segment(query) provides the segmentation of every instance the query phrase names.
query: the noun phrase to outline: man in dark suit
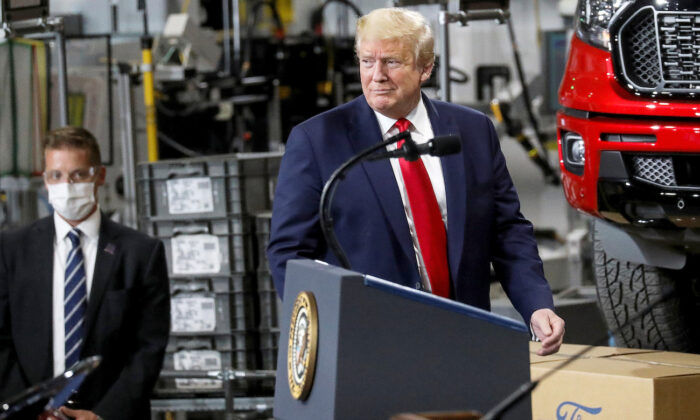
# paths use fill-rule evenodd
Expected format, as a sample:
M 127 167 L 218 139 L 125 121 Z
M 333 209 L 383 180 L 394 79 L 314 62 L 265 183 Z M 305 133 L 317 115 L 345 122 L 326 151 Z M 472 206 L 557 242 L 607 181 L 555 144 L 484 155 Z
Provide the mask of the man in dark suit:
M 97 143 L 92 135 L 84 129 L 65 127 L 48 133 L 44 147 L 45 169 L 44 176 L 50 202 L 54 206 L 55 214 L 18 230 L 0 233 L 0 403 L 30 386 L 55 376 L 85 357 L 96 355 L 103 357 L 100 366 L 88 376 L 73 399 L 76 404 L 73 408 L 61 407 L 64 415 L 82 420 L 150 419 L 149 397 L 160 370 L 169 332 L 169 291 L 164 249 L 161 242 L 111 221 L 100 213 L 96 193 L 106 178 Z
M 554 312 L 551 291 L 544 276 L 531 225 L 520 213 L 518 197 L 507 169 L 493 125 L 485 115 L 464 107 L 429 99 L 421 94 L 420 85 L 430 77 L 434 61 L 432 32 L 420 13 L 391 8 L 376 10 L 358 20 L 356 41 L 363 95 L 350 102 L 306 121 L 292 130 L 281 166 L 275 195 L 268 255 L 273 276 L 279 294 L 283 296 L 286 261 L 296 258 L 312 258 L 339 264 L 322 236 L 318 214 L 320 195 L 326 181 L 342 163 L 361 151 L 408 128 L 416 143 L 424 143 L 435 136 L 453 134 L 461 138 L 461 153 L 442 157 L 424 156 L 414 163 L 399 159 L 365 162 L 349 172 L 338 188 L 332 213 L 336 235 L 355 270 L 489 310 L 489 280 L 490 264 L 515 307 L 542 343 L 540 355 L 558 351 L 564 332 L 564 322 Z

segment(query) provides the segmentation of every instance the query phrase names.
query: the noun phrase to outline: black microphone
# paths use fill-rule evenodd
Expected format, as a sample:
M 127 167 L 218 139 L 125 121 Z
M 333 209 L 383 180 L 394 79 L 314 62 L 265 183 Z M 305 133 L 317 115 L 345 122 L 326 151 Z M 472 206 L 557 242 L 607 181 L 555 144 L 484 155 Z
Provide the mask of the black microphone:
M 402 147 L 391 151 L 382 151 L 374 154 L 367 158 L 371 161 L 389 158 L 401 157 L 409 161 L 416 161 L 421 155 L 428 154 L 432 156 L 442 156 L 457 153 L 461 151 L 461 143 L 459 137 L 455 135 L 438 136 L 422 144 L 415 144 L 409 135 Z

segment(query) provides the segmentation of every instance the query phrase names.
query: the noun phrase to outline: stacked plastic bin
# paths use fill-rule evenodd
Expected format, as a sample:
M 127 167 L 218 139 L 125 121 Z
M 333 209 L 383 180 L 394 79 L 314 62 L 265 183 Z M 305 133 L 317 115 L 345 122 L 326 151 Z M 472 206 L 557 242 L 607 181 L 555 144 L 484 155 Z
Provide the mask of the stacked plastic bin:
M 257 153 L 224 155 L 140 164 L 137 171 L 137 180 L 140 230 L 163 241 L 167 258 L 171 295 L 171 333 L 164 362 L 163 370 L 217 370 L 226 368 L 252 370 L 260 368 L 258 303 L 255 278 L 258 261 L 253 214 L 270 209 L 281 153 Z M 211 379 L 160 379 L 155 392 L 160 396 L 191 394 L 195 396 L 222 393 L 222 381 Z M 235 385 L 239 394 L 246 393 L 255 387 L 243 382 Z
M 258 254 L 260 255 L 257 273 L 257 289 L 260 312 L 260 321 L 259 326 L 261 367 L 266 370 L 276 370 L 279 336 L 281 301 L 275 288 L 266 254 L 266 248 L 269 241 L 270 232 L 271 212 L 263 212 L 256 215 L 256 236 L 259 249 Z M 269 381 L 265 383 L 268 387 L 272 385 Z

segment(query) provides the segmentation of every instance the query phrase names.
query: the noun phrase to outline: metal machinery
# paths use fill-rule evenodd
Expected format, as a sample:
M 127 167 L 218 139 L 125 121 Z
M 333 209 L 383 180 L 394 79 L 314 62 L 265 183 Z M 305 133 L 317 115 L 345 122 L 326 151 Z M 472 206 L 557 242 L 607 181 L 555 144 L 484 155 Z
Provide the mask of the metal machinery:
M 15 67 L 12 46 L 15 38 L 20 37 L 49 40 L 54 40 L 56 45 L 58 98 L 58 121 L 62 124 L 68 124 L 68 95 L 66 69 L 66 61 L 65 38 L 63 30 L 63 18 L 49 17 L 48 0 L 38 0 L 30 3 L 14 0 L 1 0 L 0 5 L 0 30 L 8 41 L 10 79 L 14 80 Z M 13 84 L 8 94 L 11 100 L 11 124 L 12 150 L 2 151 L 12 155 L 11 167 L 0 172 L 0 229 L 23 225 L 38 218 L 38 192 L 43 184 L 31 179 L 19 166 L 17 160 L 20 139 L 16 115 L 20 112 L 17 108 L 17 93 Z
M 700 41 L 700 4 L 693 0 L 650 1 L 580 0 L 578 4 L 576 32 L 571 42 L 568 62 L 559 92 L 562 109 L 557 116 L 561 177 L 565 195 L 571 206 L 595 217 L 593 232 L 597 291 L 610 330 L 623 323 L 654 297 L 669 289 L 676 291 L 674 298 L 659 306 L 615 337 L 619 345 L 680 351 L 700 352 L 700 329 L 697 322 L 700 302 L 697 256 L 700 251 L 700 173 L 698 169 L 700 162 L 700 65 L 697 58 Z
M 467 26 L 471 21 L 490 20 L 507 26 L 514 57 L 514 63 L 518 73 L 524 106 L 529 121 L 535 133 L 535 144 L 523 132 L 523 123 L 510 117 L 510 103 L 493 98 L 492 109 L 497 121 L 505 125 L 507 133 L 519 142 L 535 165 L 543 172 L 546 182 L 557 183 L 557 178 L 544 153 L 545 147 L 545 139 L 539 127 L 538 121 L 532 109 L 529 91 L 525 78 L 519 52 L 514 33 L 509 7 L 509 0 L 480 1 L 468 0 L 460 0 L 459 5 L 459 10 L 453 13 L 447 12 L 447 2 L 441 1 L 433 2 L 429 0 L 428 4 L 439 4 L 440 8 L 439 20 L 440 28 L 440 56 L 439 75 L 440 97 L 446 101 L 451 101 L 451 82 L 456 81 L 450 73 L 456 70 L 450 67 L 448 25 L 452 23 L 458 23 L 462 26 Z M 477 73 L 477 81 L 481 87 L 482 71 L 485 77 L 502 76 L 510 78 L 508 68 L 488 66 L 479 69 Z M 397 0 L 396 5 L 419 4 L 425 1 Z M 505 74 L 499 73 L 505 69 Z M 479 91 L 479 97 L 483 92 Z
M 240 72 L 234 72 L 234 63 L 231 59 L 228 29 L 225 33 L 223 68 L 220 68 L 221 47 L 217 46 L 212 31 L 201 28 L 185 14 L 169 15 L 162 35 L 155 43 L 155 74 L 159 95 L 157 103 L 157 119 L 163 123 L 158 133 L 160 142 L 165 146 L 162 152 L 163 157 L 193 156 L 240 151 L 259 151 L 277 149 L 280 141 L 278 102 L 273 80 L 265 75 L 258 77 L 248 77 Z M 238 45 L 239 38 L 235 37 L 234 45 Z M 238 57 L 240 49 L 234 48 Z
M 333 1 L 326 2 L 315 11 L 315 30 L 292 36 L 286 35 L 274 2 L 259 0 L 248 5 L 245 25 L 235 24 L 241 20 L 234 3 L 224 7 L 222 57 L 220 62 L 214 62 L 210 44 L 200 41 L 207 36 L 205 31 L 190 24 L 181 24 L 177 36 L 169 36 L 174 42 L 161 38 L 156 44 L 156 78 L 161 96 L 157 104 L 158 120 L 163 123 L 159 135 L 163 148 L 163 157 L 195 156 L 202 154 L 279 150 L 293 126 L 354 96 L 361 92 L 354 55 L 354 40 L 350 38 L 324 37 L 319 27 L 324 7 Z M 188 62 L 181 62 L 187 55 L 174 53 L 173 43 L 182 44 L 188 41 L 196 57 Z M 257 29 L 264 9 L 271 12 L 270 31 Z M 360 11 L 351 3 L 341 1 L 359 15 Z M 206 58 L 207 69 L 201 66 L 201 58 Z
M 142 64 L 141 70 L 142 76 L 146 122 L 146 130 L 148 150 L 148 160 L 152 162 L 158 160 L 159 155 L 156 114 L 155 107 L 154 76 L 152 46 L 153 48 L 153 39 L 149 34 L 147 9 L 145 0 L 138 0 L 138 7 L 142 12 L 144 31 L 141 40 Z
M 2 7 L 0 11 L 0 20 L 3 32 L 11 39 L 16 36 L 24 36 L 40 38 L 54 38 L 57 44 L 58 74 L 59 118 L 61 125 L 66 125 L 68 121 L 68 110 L 65 47 L 65 38 L 63 32 L 63 19 L 59 17 L 49 17 L 49 11 L 48 0 L 39 0 L 31 2 L 31 6 L 27 6 L 27 2 L 16 0 L 2 0 Z

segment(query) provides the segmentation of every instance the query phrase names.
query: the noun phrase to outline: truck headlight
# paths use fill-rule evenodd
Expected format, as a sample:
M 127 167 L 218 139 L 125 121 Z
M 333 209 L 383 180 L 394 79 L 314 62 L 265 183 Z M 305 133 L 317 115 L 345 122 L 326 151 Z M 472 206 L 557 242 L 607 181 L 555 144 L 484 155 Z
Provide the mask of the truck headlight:
M 581 164 L 581 165 L 585 163 L 585 146 L 584 142 L 582 138 L 577 138 L 572 141 L 571 146 L 571 150 L 570 154 L 571 162 L 575 164 Z
M 608 27 L 612 18 L 617 11 L 624 6 L 632 2 L 632 0 L 579 0 L 576 15 L 576 30 L 579 37 L 586 42 L 592 45 L 609 50 L 609 43 L 610 35 L 608 31 Z
M 583 138 L 580 134 L 573 132 L 562 132 L 562 155 L 564 166 L 570 172 L 577 175 L 583 175 L 585 160 L 585 142 Z

